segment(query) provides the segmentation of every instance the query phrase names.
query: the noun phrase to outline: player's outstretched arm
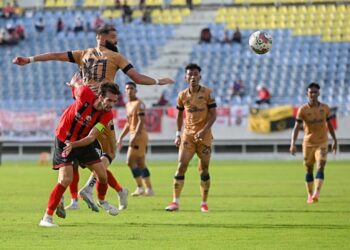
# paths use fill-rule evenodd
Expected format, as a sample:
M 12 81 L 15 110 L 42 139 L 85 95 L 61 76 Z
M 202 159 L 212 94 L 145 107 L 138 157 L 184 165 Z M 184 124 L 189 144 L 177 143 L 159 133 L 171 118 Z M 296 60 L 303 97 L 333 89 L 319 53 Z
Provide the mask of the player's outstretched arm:
M 12 63 L 15 64 L 22 66 L 33 62 L 46 61 L 53 61 L 51 60 L 60 61 L 69 61 L 68 53 L 66 52 L 48 52 L 50 53 L 41 54 L 29 57 L 21 57 L 23 56 L 15 57 L 12 61 Z
M 148 76 L 139 73 L 133 68 L 132 68 L 128 70 L 127 74 L 136 84 L 145 85 L 162 85 L 173 84 L 174 82 L 175 81 L 169 78 L 162 78 L 158 79 L 152 78 Z

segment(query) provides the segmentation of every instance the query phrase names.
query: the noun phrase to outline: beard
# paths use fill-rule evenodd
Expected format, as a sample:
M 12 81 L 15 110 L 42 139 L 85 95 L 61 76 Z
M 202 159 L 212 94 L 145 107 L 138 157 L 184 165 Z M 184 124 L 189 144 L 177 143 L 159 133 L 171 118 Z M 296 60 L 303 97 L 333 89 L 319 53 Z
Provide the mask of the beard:
M 110 50 L 114 52 L 118 52 L 118 48 L 117 48 L 116 44 L 114 44 L 110 42 L 107 40 L 105 42 L 105 47 Z

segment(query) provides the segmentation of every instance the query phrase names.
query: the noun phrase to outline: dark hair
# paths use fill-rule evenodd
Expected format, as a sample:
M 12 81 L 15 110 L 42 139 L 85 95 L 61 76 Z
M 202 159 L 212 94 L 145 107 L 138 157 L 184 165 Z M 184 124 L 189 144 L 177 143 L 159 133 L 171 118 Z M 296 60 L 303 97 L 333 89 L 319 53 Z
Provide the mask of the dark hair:
M 187 65 L 185 69 L 186 71 L 189 70 L 194 70 L 197 69 L 200 73 L 201 71 L 201 67 L 199 65 L 192 63 L 191 63 Z
M 116 28 L 114 26 L 110 25 L 104 25 L 97 30 L 97 35 L 109 34 L 110 31 L 116 31 Z
M 130 85 L 134 87 L 136 90 L 136 83 L 134 82 L 130 82 L 132 81 L 125 83 L 125 85 Z
M 309 84 L 307 88 L 307 90 L 313 88 L 313 87 L 318 89 L 319 91 L 320 89 L 320 85 L 314 82 L 313 82 Z
M 121 94 L 120 90 L 118 85 L 112 82 L 109 82 L 101 84 L 100 89 L 99 87 L 98 95 L 102 95 L 100 96 L 105 97 L 107 93 L 107 92 L 111 92 L 112 94 L 119 95 Z

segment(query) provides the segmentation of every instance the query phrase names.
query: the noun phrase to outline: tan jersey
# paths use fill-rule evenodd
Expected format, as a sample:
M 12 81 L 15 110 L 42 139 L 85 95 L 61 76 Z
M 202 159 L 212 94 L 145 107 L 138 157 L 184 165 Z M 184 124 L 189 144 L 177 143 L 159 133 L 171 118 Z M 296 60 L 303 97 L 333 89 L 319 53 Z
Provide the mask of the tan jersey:
M 216 108 L 216 103 L 214 98 L 212 95 L 212 90 L 204 86 L 200 86 L 199 90 L 192 94 L 189 88 L 184 90 L 178 94 L 177 103 L 177 109 L 181 110 L 185 110 L 186 114 L 185 121 L 185 127 L 184 134 L 194 135 L 201 129 L 205 126 L 210 108 Z M 209 131 L 210 137 L 211 135 L 211 131 Z
M 131 133 L 135 133 L 136 131 L 137 125 L 139 121 L 139 116 L 144 116 L 145 114 L 145 106 L 143 102 L 141 100 L 137 99 L 136 100 L 127 102 L 126 104 L 127 118 L 129 126 L 130 132 Z M 144 133 L 146 132 L 145 126 L 144 125 L 141 132 Z
M 125 74 L 132 66 L 122 54 L 114 52 L 102 46 L 98 48 L 89 48 L 85 50 L 79 50 L 68 52 L 69 60 L 79 65 L 82 71 L 83 77 L 83 83 L 87 85 L 96 93 L 97 93 L 99 87 L 102 83 L 109 82 L 114 82 L 115 77 L 116 73 L 121 68 Z
M 327 121 L 330 115 L 330 109 L 328 105 L 320 103 L 316 107 L 312 107 L 308 104 L 305 104 L 299 108 L 296 119 L 304 121 L 304 144 L 307 146 L 315 146 L 327 143 L 328 139 L 328 134 Z

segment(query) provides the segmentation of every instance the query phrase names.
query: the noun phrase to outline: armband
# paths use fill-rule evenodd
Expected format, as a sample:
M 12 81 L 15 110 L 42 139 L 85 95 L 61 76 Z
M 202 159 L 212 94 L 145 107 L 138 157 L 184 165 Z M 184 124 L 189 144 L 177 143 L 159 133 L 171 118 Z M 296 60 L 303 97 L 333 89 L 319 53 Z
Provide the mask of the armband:
M 101 132 L 105 129 L 105 126 L 103 124 L 99 123 L 98 122 L 95 126 L 95 128 Z
M 181 131 L 176 131 L 176 137 L 181 137 Z

